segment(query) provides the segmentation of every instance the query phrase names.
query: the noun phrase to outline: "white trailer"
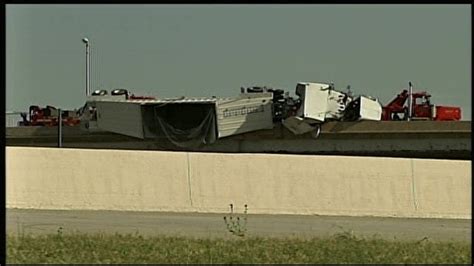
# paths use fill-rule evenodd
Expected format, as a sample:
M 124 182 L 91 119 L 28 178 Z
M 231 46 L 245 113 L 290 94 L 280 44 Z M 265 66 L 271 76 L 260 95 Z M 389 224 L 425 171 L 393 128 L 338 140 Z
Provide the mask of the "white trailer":
M 189 146 L 189 142 L 198 143 L 213 143 L 216 139 L 252 131 L 273 128 L 272 111 L 272 93 L 242 93 L 238 97 L 230 98 L 188 98 L 145 100 L 113 99 L 109 97 L 89 99 L 88 105 L 95 109 L 94 117 L 89 117 L 89 121 L 83 123 L 96 124 L 99 129 L 142 139 L 159 138 L 165 138 L 178 145 Z

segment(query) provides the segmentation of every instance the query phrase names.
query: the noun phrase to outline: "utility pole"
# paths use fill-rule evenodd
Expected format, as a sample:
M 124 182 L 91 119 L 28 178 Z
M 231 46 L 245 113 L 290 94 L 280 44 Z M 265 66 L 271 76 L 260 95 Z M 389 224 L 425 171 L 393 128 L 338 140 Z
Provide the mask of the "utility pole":
M 88 38 L 83 38 L 82 40 L 84 44 L 85 42 L 86 48 L 86 97 L 89 96 L 90 96 L 90 47 Z

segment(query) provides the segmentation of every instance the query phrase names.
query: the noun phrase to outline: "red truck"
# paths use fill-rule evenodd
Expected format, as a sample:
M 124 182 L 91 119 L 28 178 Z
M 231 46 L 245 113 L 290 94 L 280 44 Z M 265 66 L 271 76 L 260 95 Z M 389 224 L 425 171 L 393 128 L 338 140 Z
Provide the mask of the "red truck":
M 393 99 L 392 101 L 382 108 L 382 120 L 388 121 L 407 120 L 422 120 L 445 121 L 459 121 L 461 118 L 461 107 L 433 105 L 430 101 L 431 95 L 425 91 L 420 92 L 410 93 L 412 90 L 412 86 L 410 81 L 410 90 L 404 90 Z M 408 105 L 404 104 L 408 101 Z M 411 97 L 411 105 L 410 102 L 410 95 Z M 411 113 L 410 110 L 410 104 L 411 106 Z
M 49 105 L 44 108 L 37 106 L 33 105 L 29 107 L 29 119 L 27 119 L 27 113 L 21 113 L 23 120 L 20 124 L 20 126 L 58 126 L 58 109 L 54 107 Z M 79 125 L 80 121 L 79 117 L 75 111 L 61 110 L 63 124 L 69 126 L 74 126 Z

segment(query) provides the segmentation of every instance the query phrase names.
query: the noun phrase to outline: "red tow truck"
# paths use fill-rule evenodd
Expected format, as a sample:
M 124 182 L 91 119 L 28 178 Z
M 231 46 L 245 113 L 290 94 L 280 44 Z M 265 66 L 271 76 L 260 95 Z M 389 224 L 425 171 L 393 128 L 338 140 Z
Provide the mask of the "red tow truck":
M 58 120 L 59 110 L 54 107 L 49 105 L 44 108 L 35 105 L 29 106 L 29 120 L 26 113 L 21 114 L 23 121 L 20 122 L 20 126 L 56 126 L 59 124 Z M 67 110 L 61 110 L 62 116 L 63 125 L 72 126 L 80 125 L 80 120 L 76 112 Z
M 382 120 L 388 121 L 411 120 L 421 120 L 444 121 L 459 121 L 461 118 L 461 107 L 433 105 L 430 101 L 431 95 L 425 91 L 412 93 L 412 85 L 410 81 L 409 86 L 409 90 L 405 89 L 390 102 L 382 108 Z M 408 101 L 408 105 L 404 104 Z M 410 105 L 411 107 L 411 113 L 410 110 Z

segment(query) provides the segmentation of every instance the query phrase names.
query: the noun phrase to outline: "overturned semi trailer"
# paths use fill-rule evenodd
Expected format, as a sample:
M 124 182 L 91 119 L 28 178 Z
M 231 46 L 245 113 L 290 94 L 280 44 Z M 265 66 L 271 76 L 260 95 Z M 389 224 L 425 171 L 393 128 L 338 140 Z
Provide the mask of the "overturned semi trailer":
M 150 139 L 167 140 L 180 147 L 189 147 L 213 143 L 219 138 L 262 129 L 273 129 L 272 112 L 272 93 L 242 93 L 236 98 L 190 98 L 143 100 L 120 100 L 105 98 L 96 98 L 88 102 L 88 105 L 94 108 L 95 114 L 87 123 L 96 123 L 99 129 L 142 139 Z

